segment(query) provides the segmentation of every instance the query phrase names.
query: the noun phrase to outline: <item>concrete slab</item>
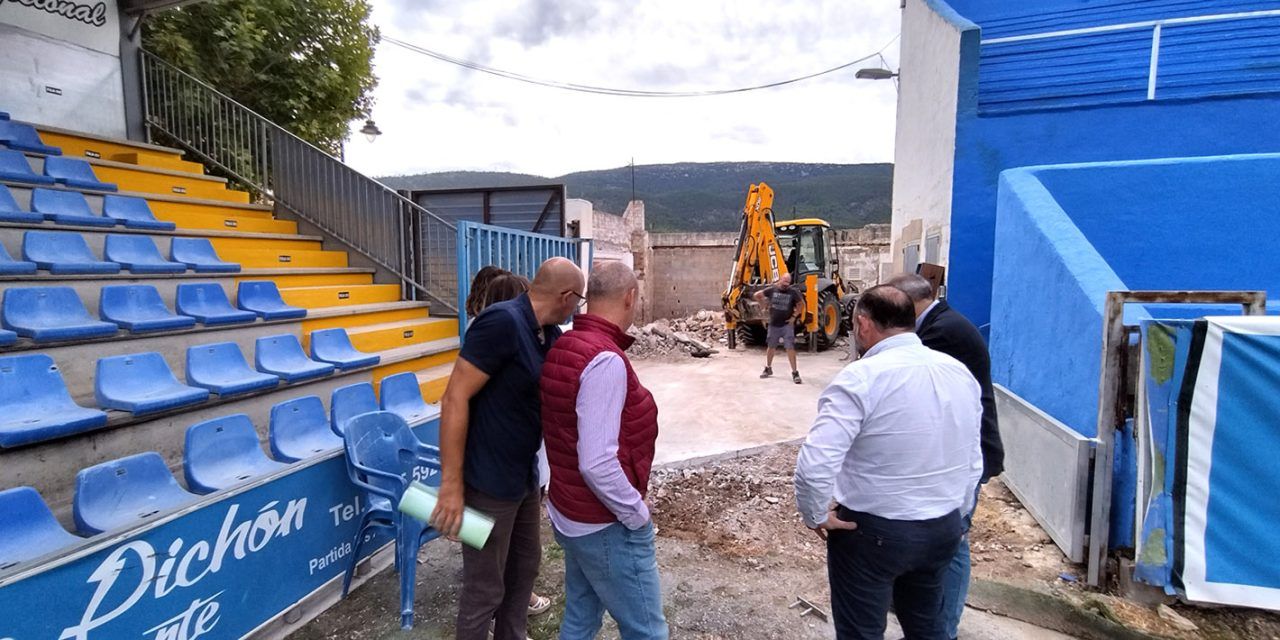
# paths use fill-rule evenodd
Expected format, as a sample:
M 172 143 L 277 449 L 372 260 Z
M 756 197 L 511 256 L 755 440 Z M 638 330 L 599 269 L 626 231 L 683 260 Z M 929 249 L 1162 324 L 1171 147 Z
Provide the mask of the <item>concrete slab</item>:
M 639 378 L 654 395 L 658 405 L 660 429 L 655 464 L 670 464 L 693 458 L 702 458 L 804 437 L 816 413 L 817 397 L 848 361 L 840 359 L 848 353 L 843 348 L 815 354 L 802 351 L 798 354 L 798 367 L 804 382 L 800 385 L 792 384 L 785 353 L 775 356 L 774 366 L 775 376 L 766 380 L 758 377 L 764 366 L 764 350 L 755 348 L 728 350 L 721 347 L 721 351 L 709 358 L 668 361 L 646 360 L 633 363 Z

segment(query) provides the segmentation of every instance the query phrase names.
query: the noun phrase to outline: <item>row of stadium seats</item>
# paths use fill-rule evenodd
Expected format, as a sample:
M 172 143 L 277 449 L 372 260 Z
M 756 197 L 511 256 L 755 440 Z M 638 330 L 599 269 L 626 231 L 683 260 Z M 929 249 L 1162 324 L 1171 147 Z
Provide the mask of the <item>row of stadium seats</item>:
M 89 163 L 83 160 L 53 156 L 43 158 L 43 174 L 37 174 L 23 152 L 8 149 L 0 149 L 0 180 L 31 184 L 61 184 L 72 188 L 102 191 L 118 191 L 117 185 L 100 181 Z
M 20 261 L 15 259 L 0 245 L 0 275 L 28 275 L 42 269 L 54 275 L 94 274 L 112 274 L 120 272 L 122 268 L 136 274 L 177 274 L 192 270 L 198 273 L 232 273 L 240 271 L 240 264 L 221 261 L 208 238 L 173 237 L 170 242 L 169 260 L 165 258 L 151 237 L 143 235 L 107 234 L 104 246 L 104 259 L 99 260 L 81 234 L 62 231 L 27 231 L 23 233 Z
M 102 210 L 101 215 L 93 211 L 84 195 L 80 192 L 45 188 L 35 188 L 31 190 L 30 211 L 23 210 L 18 204 L 9 188 L 0 184 L 0 222 L 41 223 L 47 220 L 58 224 L 84 226 L 111 227 L 119 224 L 132 229 L 161 230 L 175 230 L 175 223 L 156 219 L 147 201 L 137 197 L 109 194 L 102 196 Z
M 270 459 L 262 450 L 255 427 L 248 415 L 234 414 L 194 424 L 186 430 L 183 463 L 185 490 L 178 482 L 158 452 L 146 452 L 98 464 L 77 472 L 72 514 L 78 536 L 65 531 L 35 488 L 23 486 L 0 492 L 0 543 L 0 570 L 81 542 L 82 538 L 126 527 L 197 500 L 198 496 L 230 488 L 285 468 L 288 464 L 314 457 L 342 447 L 342 426 L 354 416 L 378 410 L 395 412 L 411 424 L 421 424 L 438 417 L 440 411 L 424 402 L 413 373 L 401 373 L 383 380 L 381 406 L 371 384 L 365 382 L 334 389 L 327 415 L 319 396 L 307 396 L 278 403 L 271 408 L 269 430 Z M 437 445 L 438 437 L 428 436 L 428 444 Z
M 21 336 L 39 343 L 113 336 L 121 329 L 135 333 L 189 329 L 199 322 L 208 327 L 253 322 L 260 318 L 265 321 L 300 319 L 307 315 L 307 309 L 286 305 L 274 281 L 240 281 L 237 291 L 237 307 L 232 306 L 222 286 L 213 282 L 179 284 L 176 289 L 176 314 L 170 311 L 153 285 L 112 285 L 101 287 L 99 294 L 99 321 L 91 317 L 74 288 L 67 286 L 37 287 L 13 287 L 4 290 L 0 303 L 0 346 L 12 344 Z
M 222 397 L 275 388 L 281 383 L 293 384 L 349 370 L 376 365 L 382 360 L 379 355 L 360 352 L 352 346 L 344 328 L 312 331 L 310 358 L 304 351 L 296 335 L 286 334 L 258 338 L 255 343 L 254 364 L 251 368 L 236 342 L 225 342 L 188 347 L 185 362 L 185 384 L 179 382 L 162 355 L 156 351 L 105 357 L 97 359 L 93 384 L 96 408 L 84 408 L 74 401 L 53 358 L 41 353 L 0 357 L 0 447 L 15 447 L 101 428 L 109 421 L 105 410 L 117 410 L 139 416 L 200 404 L 215 394 Z

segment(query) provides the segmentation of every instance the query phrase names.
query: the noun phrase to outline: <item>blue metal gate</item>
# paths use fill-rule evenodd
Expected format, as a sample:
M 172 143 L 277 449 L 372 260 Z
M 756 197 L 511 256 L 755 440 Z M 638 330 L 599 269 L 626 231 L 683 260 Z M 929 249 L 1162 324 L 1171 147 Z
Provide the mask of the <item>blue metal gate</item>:
M 565 257 L 589 269 L 592 252 L 591 240 L 561 237 L 518 231 L 507 228 L 459 220 L 457 231 L 458 317 L 460 335 L 465 336 L 468 321 L 465 303 L 470 293 L 470 283 L 478 271 L 485 266 L 493 265 L 531 279 L 542 262 L 553 257 Z

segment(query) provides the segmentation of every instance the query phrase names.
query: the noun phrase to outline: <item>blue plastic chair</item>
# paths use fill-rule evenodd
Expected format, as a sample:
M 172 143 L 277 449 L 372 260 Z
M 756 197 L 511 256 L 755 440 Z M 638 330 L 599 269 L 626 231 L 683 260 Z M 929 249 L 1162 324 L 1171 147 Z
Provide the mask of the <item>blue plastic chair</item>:
M 12 331 L 0 329 L 0 346 L 7 346 L 16 342 L 18 337 L 16 333 Z
M 108 261 L 116 262 L 132 273 L 147 274 L 161 274 L 184 273 L 188 267 L 182 263 L 165 260 L 151 237 L 143 235 L 130 235 L 108 234 L 105 241 L 104 258 Z
M 94 338 L 114 335 L 119 328 L 113 323 L 99 321 L 91 317 L 72 287 L 21 287 L 5 289 L 2 297 L 0 317 L 3 327 L 38 342 Z
M 99 307 L 99 314 L 102 320 L 114 323 L 131 332 L 141 332 L 184 329 L 194 327 L 196 319 L 183 315 L 177 315 L 169 311 L 156 288 L 149 285 L 111 285 L 100 288 Z
M 237 304 L 240 309 L 254 312 L 265 320 L 276 320 L 304 318 L 307 314 L 306 309 L 288 305 L 283 300 L 279 290 L 274 282 L 268 280 L 264 281 L 243 281 L 239 283 L 237 294 Z
M 405 372 L 383 378 L 380 383 L 381 409 L 395 413 L 405 419 L 412 427 L 440 417 L 440 409 L 438 405 L 429 405 L 424 400 L 416 374 L 412 372 Z M 424 441 L 429 444 L 438 446 L 438 436 Z
M 23 236 L 22 255 L 24 260 L 36 263 L 39 268 L 56 275 L 73 274 L 112 274 L 120 272 L 120 264 L 98 260 L 79 233 L 70 232 L 26 231 Z
M 364 507 L 347 569 L 344 575 L 342 597 L 346 596 L 367 534 L 374 529 L 390 529 L 394 531 L 396 568 L 400 576 L 401 625 L 404 630 L 412 628 L 414 616 L 413 603 L 416 578 L 416 559 L 420 546 L 439 536 L 438 532 L 422 521 L 401 514 L 394 508 L 412 479 L 415 467 L 422 465 L 439 470 L 438 451 L 419 443 L 403 419 L 391 412 L 373 412 L 357 416 L 348 423 L 344 443 L 349 477 L 365 494 Z
M 39 223 L 43 222 L 44 218 L 42 214 L 24 211 L 19 206 L 6 185 L 0 185 L 0 221 L 6 222 L 29 223 Z
M 219 258 L 208 238 L 172 238 L 170 248 L 170 258 L 174 261 L 183 263 L 196 272 L 205 273 L 230 273 L 239 272 L 241 268 L 239 264 L 224 261 Z
M 14 447 L 96 429 L 106 425 L 108 418 L 103 411 L 78 406 L 71 397 L 60 373 L 52 358 L 44 354 L 32 354 L 0 357 L 0 447 Z
M 117 191 L 117 185 L 100 181 L 97 177 L 89 163 L 80 159 L 57 157 L 46 157 L 44 164 L 44 175 L 53 179 L 57 182 L 74 188 L 104 191 Z
M 257 315 L 251 312 L 243 311 L 233 308 L 222 286 L 216 283 L 191 283 L 178 285 L 176 293 L 176 309 L 179 314 L 191 316 L 206 325 L 219 325 L 252 322 L 257 319 Z
M 37 266 L 34 262 L 24 261 L 18 261 L 13 259 L 3 245 L 0 245 L 0 275 L 26 275 L 33 274 L 37 271 Z
M 101 227 L 110 227 L 116 224 L 114 220 L 97 215 L 91 210 L 85 197 L 79 192 L 37 188 L 32 191 L 31 202 L 32 212 L 39 213 L 46 219 L 58 224 Z
M 37 491 L 31 487 L 21 486 L 0 492 L 0 571 L 6 570 L 18 564 L 79 543 L 82 539 L 68 532 L 58 523 L 50 509 Z
M 116 195 L 104 195 L 103 200 L 103 215 L 123 225 L 127 228 L 153 230 L 174 230 L 176 226 L 175 222 L 157 220 L 151 210 L 147 201 L 141 198 Z
M 314 362 L 305 355 L 297 337 L 291 334 L 282 334 L 257 339 L 255 343 L 255 368 L 260 371 L 277 375 L 288 383 L 292 383 L 330 375 L 335 370 L 332 364 Z
M 337 388 L 332 391 L 330 405 L 331 427 L 336 436 L 343 436 L 347 422 L 355 416 L 366 413 L 378 411 L 378 399 L 371 383 L 363 382 Z
M 319 396 L 305 396 L 274 405 L 271 410 L 269 439 L 272 457 L 283 462 L 294 462 L 342 447 L 342 439 L 334 434 L 330 427 L 330 419 Z
M 345 329 L 341 328 L 334 328 L 314 331 L 310 333 L 310 352 L 313 359 L 333 364 L 340 370 L 344 371 L 357 368 L 376 365 L 380 362 L 380 356 L 375 354 L 367 354 L 355 349 L 351 343 Z
M 161 355 L 155 351 L 142 353 L 100 358 L 97 362 L 95 377 L 95 397 L 97 405 L 103 408 L 131 412 L 137 416 L 205 402 L 210 395 L 208 390 L 184 385 L 176 379 Z
M 36 130 L 32 127 L 24 123 L 6 121 L 0 122 L 0 143 L 5 144 L 8 148 L 21 151 L 57 156 L 63 154 L 60 148 L 44 144 Z
M 73 514 L 77 530 L 84 535 L 93 535 L 135 524 L 159 514 L 193 502 L 196 496 L 182 489 L 161 456 L 155 452 L 146 452 L 106 462 L 81 470 L 76 477 L 76 489 L 73 506 Z
M 226 396 L 266 389 L 275 388 L 279 383 L 280 378 L 272 374 L 255 371 L 249 366 L 238 345 L 232 341 L 189 347 L 186 353 L 186 380 L 189 385 L 205 388 L 221 396 Z
M 32 169 L 26 157 L 22 152 L 8 149 L 0 149 L 0 180 L 19 182 L 33 184 L 54 184 L 54 179 L 37 174 Z
M 268 459 L 261 449 L 256 431 L 250 418 L 244 414 L 234 414 L 194 424 L 186 430 L 184 456 L 184 470 L 187 487 L 195 493 L 205 494 L 235 486 L 255 477 L 264 476 L 288 466 Z

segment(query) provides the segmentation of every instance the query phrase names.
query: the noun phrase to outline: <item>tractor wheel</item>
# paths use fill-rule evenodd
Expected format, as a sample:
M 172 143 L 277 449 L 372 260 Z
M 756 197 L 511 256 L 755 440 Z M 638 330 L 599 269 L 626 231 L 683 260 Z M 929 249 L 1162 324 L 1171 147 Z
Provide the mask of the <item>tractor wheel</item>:
M 825 350 L 831 348 L 839 336 L 843 320 L 839 305 L 834 293 L 830 291 L 824 291 L 819 296 L 817 308 L 818 327 L 816 331 L 819 350 Z
M 754 347 L 763 345 L 766 341 L 767 335 L 765 327 L 754 323 L 740 323 L 736 329 L 737 336 L 737 341 L 744 346 Z

